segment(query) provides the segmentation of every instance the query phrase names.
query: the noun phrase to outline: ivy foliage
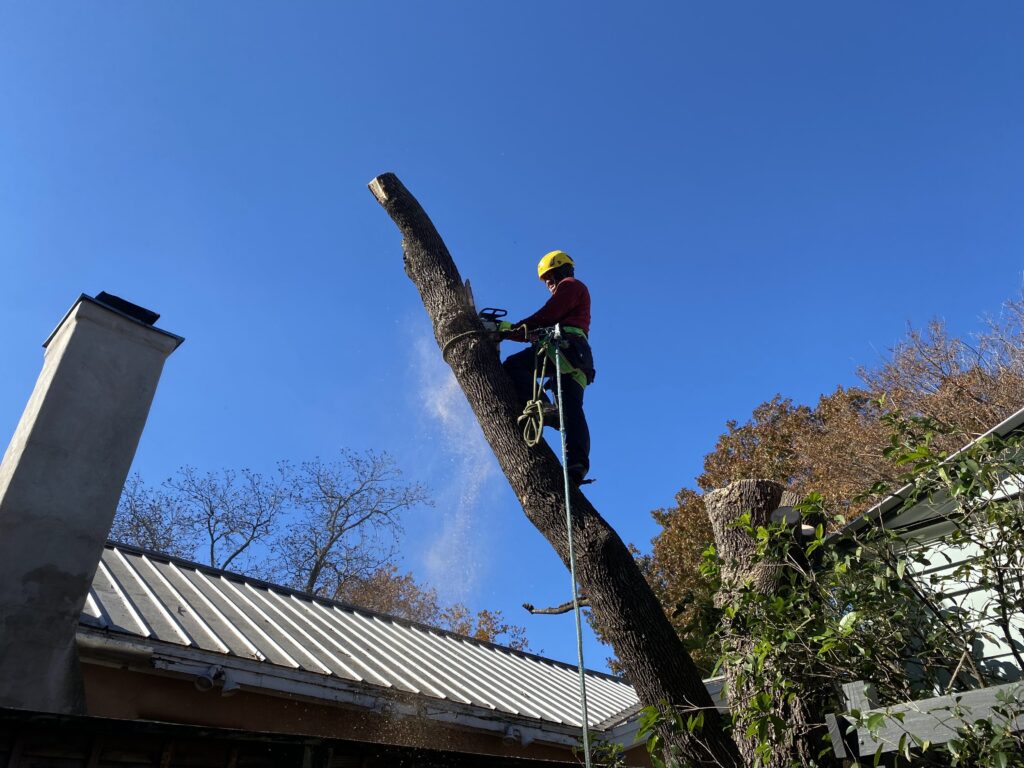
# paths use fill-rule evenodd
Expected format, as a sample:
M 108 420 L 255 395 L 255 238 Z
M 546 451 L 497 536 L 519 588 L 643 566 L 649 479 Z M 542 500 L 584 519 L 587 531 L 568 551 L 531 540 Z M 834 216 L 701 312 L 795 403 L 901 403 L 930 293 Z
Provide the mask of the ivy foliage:
M 825 715 L 838 713 L 868 732 L 903 728 L 894 759 L 906 765 L 1024 766 L 1024 740 L 1014 721 L 1024 713 L 1016 688 L 983 716 L 953 707 L 948 715 L 958 724 L 957 737 L 936 743 L 903 724 L 904 703 L 1019 681 L 1024 670 L 1024 534 L 1022 437 L 989 435 L 950 455 L 937 446 L 950 444 L 951 429 L 931 419 L 891 411 L 884 419 L 892 433 L 885 456 L 902 472 L 893 485 L 878 483 L 870 489 L 874 498 L 890 500 L 850 526 L 818 493 L 808 493 L 796 508 L 800 519 L 754 527 L 747 513 L 735 524 L 756 542 L 756 562 L 772 566 L 776 583 L 768 590 L 741 583 L 728 590 L 715 642 L 720 649 L 719 667 L 727 676 L 733 731 L 754 744 L 751 766 L 838 765 L 825 726 Z M 672 758 L 663 754 L 656 732 L 665 726 L 692 730 L 702 726 L 698 712 L 670 712 L 665 707 L 646 711 L 642 727 L 657 765 Z M 856 682 L 868 683 L 885 706 L 848 712 L 841 685 Z M 700 571 L 712 584 L 721 580 L 721 563 L 713 546 L 706 549 Z M 878 752 L 857 765 L 879 764 L 884 755 Z M 822 520 L 838 521 L 830 531 Z

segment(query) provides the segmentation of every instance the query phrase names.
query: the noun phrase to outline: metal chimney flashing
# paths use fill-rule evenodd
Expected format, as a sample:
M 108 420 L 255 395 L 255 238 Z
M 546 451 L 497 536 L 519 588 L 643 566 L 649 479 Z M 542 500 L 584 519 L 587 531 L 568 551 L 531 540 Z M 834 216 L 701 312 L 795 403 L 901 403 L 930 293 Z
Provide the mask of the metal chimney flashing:
M 159 328 L 96 298 L 83 293 L 79 297 L 61 319 L 46 339 L 42 346 L 46 348 L 63 325 L 75 310 L 81 302 L 86 302 L 100 307 L 132 322 L 171 339 L 175 342 L 172 351 L 185 342 L 185 338 Z M 151 313 L 158 318 L 159 314 Z M 142 310 L 149 313 L 149 310 Z M 105 295 L 102 291 L 100 295 Z

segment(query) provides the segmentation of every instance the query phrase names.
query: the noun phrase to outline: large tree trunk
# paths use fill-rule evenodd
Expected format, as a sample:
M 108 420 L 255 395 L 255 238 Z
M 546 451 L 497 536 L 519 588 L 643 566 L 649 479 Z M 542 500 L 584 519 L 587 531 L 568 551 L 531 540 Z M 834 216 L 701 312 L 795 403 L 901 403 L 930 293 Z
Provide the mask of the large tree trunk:
M 384 174 L 370 182 L 370 189 L 402 232 L 405 271 L 418 289 L 433 326 L 435 337 L 465 394 L 502 469 L 529 519 L 568 564 L 568 552 L 562 468 L 551 449 L 543 442 L 532 448 L 526 445 L 515 422 L 519 414 L 512 384 L 502 367 L 494 345 L 486 337 L 447 248 L 421 206 L 393 174 Z M 665 732 L 661 734 L 683 759 L 698 766 L 737 766 L 741 764 L 735 745 L 723 731 L 722 722 L 693 664 L 623 542 L 578 489 L 572 489 L 572 524 L 579 582 L 590 603 L 596 621 L 614 649 L 642 703 L 661 707 L 663 702 L 687 711 L 703 710 L 705 725 L 699 734 Z
M 721 562 L 721 576 L 722 586 L 715 598 L 716 605 L 721 607 L 744 585 L 766 594 L 774 589 L 779 564 L 765 561 L 755 562 L 756 540 L 745 531 L 734 526 L 744 513 L 750 512 L 750 523 L 753 528 L 769 525 L 772 512 L 782 506 L 784 487 L 778 483 L 768 480 L 738 480 L 723 488 L 708 492 L 704 497 L 704 505 L 712 526 L 718 556 Z
M 764 662 L 764 680 L 745 679 L 742 673 L 747 661 L 754 657 L 754 642 L 743 623 L 745 616 L 739 615 L 734 619 L 723 618 L 724 645 L 744 661 L 739 664 L 726 663 L 724 667 L 730 704 L 734 717 L 734 737 L 746 764 L 755 765 L 758 739 L 746 732 L 750 722 L 748 705 L 754 695 L 768 693 L 772 698 L 771 711 L 785 726 L 771 736 L 772 753 L 760 763 L 765 768 L 788 768 L 792 765 L 829 764 L 830 757 L 817 758 L 823 746 L 820 728 L 809 711 L 809 702 L 799 693 L 794 697 L 788 697 L 789 691 L 773 690 L 768 680 L 773 672 L 781 671 L 785 677 L 786 670 L 779 670 L 779 659 L 769 653 Z M 780 484 L 769 480 L 740 480 L 704 495 L 705 508 L 711 522 L 721 565 L 721 587 L 715 599 L 718 608 L 727 605 L 745 589 L 767 596 L 778 594 L 782 569 L 788 567 L 785 563 L 755 557 L 757 544 L 754 538 L 734 525 L 744 513 L 750 512 L 750 524 L 755 528 L 770 525 L 772 513 L 781 506 L 793 506 L 800 498 L 791 492 L 785 492 Z

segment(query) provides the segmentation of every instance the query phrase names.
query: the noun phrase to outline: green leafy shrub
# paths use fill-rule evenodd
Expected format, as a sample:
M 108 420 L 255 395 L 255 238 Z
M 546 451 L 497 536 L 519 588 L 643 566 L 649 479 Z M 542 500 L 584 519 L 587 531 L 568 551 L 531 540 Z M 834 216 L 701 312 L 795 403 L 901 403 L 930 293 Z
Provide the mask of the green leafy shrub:
M 746 514 L 736 524 L 755 540 L 757 562 L 772 564 L 776 578 L 773 590 L 739 586 L 722 609 L 726 631 L 720 631 L 721 667 L 729 670 L 735 685 L 729 695 L 734 727 L 757 741 L 753 764 L 778 763 L 779 744 L 804 744 L 802 765 L 837 765 L 824 728 L 824 715 L 846 710 L 841 685 L 860 680 L 872 685 L 880 701 L 894 704 L 974 689 L 1019 679 L 1024 668 L 1024 517 L 1021 436 L 983 438 L 951 456 L 935 448 L 937 441 L 948 445 L 950 430 L 932 420 L 893 413 L 884 417 L 893 433 L 886 454 L 902 471 L 896 491 L 879 483 L 870 490 L 879 500 L 895 494 L 900 501 L 883 515 L 871 515 L 852 527 L 839 515 L 830 516 L 821 495 L 811 493 L 799 504 L 800 522 L 754 526 Z M 909 731 L 901 741 L 901 760 L 912 765 L 1023 766 L 1024 742 L 1014 723 L 1022 711 L 1017 699 L 1008 699 L 987 718 L 972 721 L 970 713 L 953 713 L 962 722 L 956 739 L 934 745 Z M 656 726 L 693 728 L 693 716 L 651 710 L 645 714 L 644 728 L 652 754 L 659 755 Z M 845 713 L 868 730 L 899 721 L 898 714 L 881 711 Z M 779 715 L 779 701 L 806 712 L 806 732 L 792 733 L 790 721 Z M 712 546 L 700 566 L 706 579 L 718 580 L 720 563 Z M 924 528 L 916 531 L 909 515 L 900 531 L 889 525 L 913 508 Z M 995 662 L 985 648 L 1001 647 L 1004 657 Z M 831 531 L 820 521 L 831 520 Z

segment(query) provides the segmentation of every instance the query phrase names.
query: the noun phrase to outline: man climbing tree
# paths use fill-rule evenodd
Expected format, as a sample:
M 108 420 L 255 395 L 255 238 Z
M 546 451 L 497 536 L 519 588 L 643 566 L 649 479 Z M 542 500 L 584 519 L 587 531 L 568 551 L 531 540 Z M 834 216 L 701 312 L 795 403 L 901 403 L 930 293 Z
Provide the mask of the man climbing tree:
M 405 271 L 419 291 L 444 359 L 448 362 L 525 513 L 568 566 L 569 535 L 575 543 L 577 556 L 576 577 L 603 635 L 613 647 L 641 702 L 664 711 L 670 709 L 691 717 L 692 727 L 677 729 L 666 719 L 657 729 L 662 743 L 675 762 L 710 768 L 741 766 L 741 757 L 696 669 L 626 546 L 578 488 L 571 488 L 571 530 L 567 531 L 562 467 L 544 441 L 528 447 L 516 427 L 515 389 L 498 358 L 444 242 L 421 206 L 393 174 L 382 174 L 369 184 L 371 191 L 401 231 Z
M 589 469 L 590 435 L 583 408 L 584 388 L 594 380 L 595 373 L 592 354 L 588 339 L 591 316 L 591 300 L 588 288 L 574 276 L 574 262 L 565 251 L 556 250 L 548 253 L 540 261 L 537 268 L 538 276 L 546 285 L 552 296 L 541 309 L 501 333 L 501 338 L 532 343 L 531 348 L 510 355 L 502 364 L 512 380 L 522 408 L 534 398 L 534 386 L 539 370 L 547 370 L 549 377 L 546 387 L 554 390 L 555 351 L 551 345 L 538 343 L 537 330 L 561 324 L 565 345 L 561 350 L 561 384 L 567 446 L 567 468 L 570 479 L 577 485 L 581 484 Z M 557 411 L 552 411 L 550 416 L 545 412 L 544 425 L 557 426 Z M 550 406 L 548 398 L 541 391 L 540 399 Z M 529 418 L 525 412 L 519 419 Z

